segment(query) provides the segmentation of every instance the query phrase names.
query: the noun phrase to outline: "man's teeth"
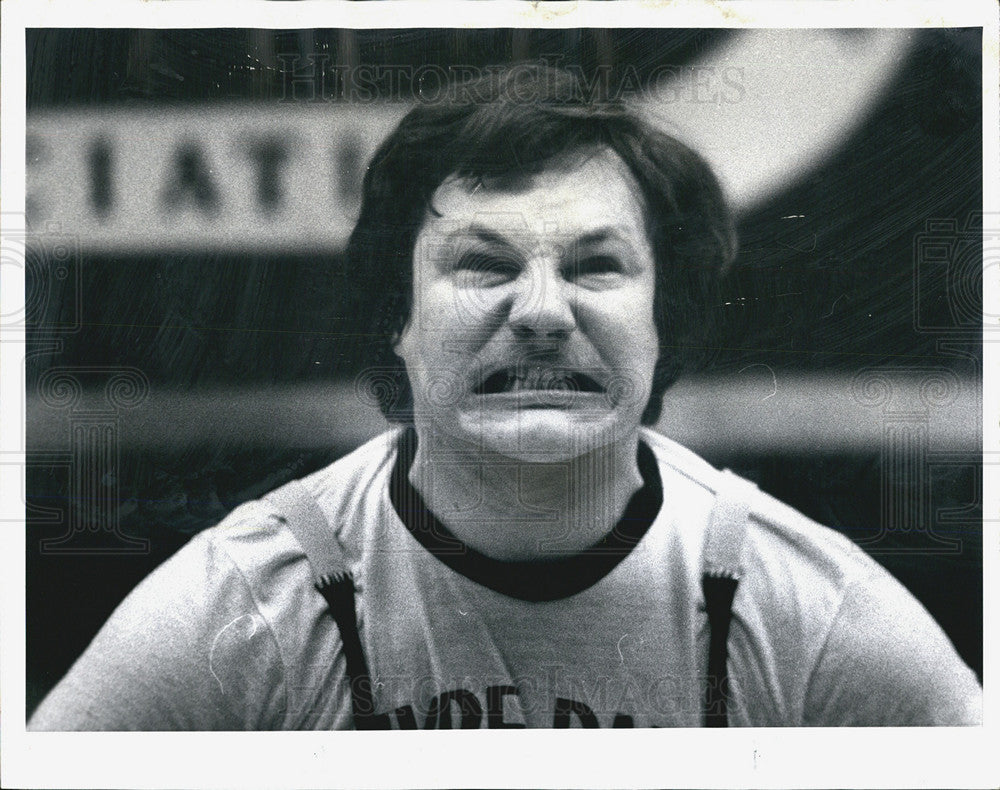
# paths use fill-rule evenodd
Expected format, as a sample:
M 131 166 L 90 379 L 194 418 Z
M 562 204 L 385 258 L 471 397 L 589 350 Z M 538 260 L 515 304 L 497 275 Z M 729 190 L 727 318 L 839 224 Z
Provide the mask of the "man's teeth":
M 508 371 L 503 387 L 503 391 L 512 392 L 538 390 L 570 390 L 574 389 L 571 375 L 545 370 L 532 370 L 519 373 Z
M 527 391 L 600 392 L 600 387 L 594 380 L 582 374 L 565 371 L 542 368 L 524 370 L 512 369 L 497 371 L 485 378 L 476 391 L 484 394 L 499 393 L 513 393 Z
M 571 383 L 568 377 L 557 374 L 536 371 L 523 375 L 514 377 L 509 383 L 509 389 L 513 391 L 526 390 L 566 390 L 571 389 Z

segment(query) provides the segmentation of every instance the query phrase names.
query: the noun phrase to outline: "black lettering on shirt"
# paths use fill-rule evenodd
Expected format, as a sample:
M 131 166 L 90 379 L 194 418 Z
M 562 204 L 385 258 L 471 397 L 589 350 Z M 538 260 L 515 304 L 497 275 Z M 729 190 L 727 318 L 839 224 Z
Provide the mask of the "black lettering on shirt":
M 479 729 L 482 719 L 482 707 L 475 694 L 465 689 L 457 689 L 444 692 L 432 700 L 423 729 L 452 729 L 452 702 L 457 702 L 461 715 L 460 729 Z
M 614 728 L 634 728 L 634 722 L 632 716 L 619 713 L 615 715 L 612 726 Z
M 502 685 L 488 686 L 486 690 L 487 710 L 487 727 L 493 729 L 504 729 L 525 728 L 525 724 L 504 721 L 503 714 L 503 697 L 508 696 L 518 696 L 516 687 L 509 685 Z
M 395 709 L 394 714 L 398 730 L 417 730 L 417 725 L 415 715 L 411 705 L 404 705 Z
M 553 724 L 553 728 L 569 728 L 571 714 L 577 716 L 583 728 L 600 728 L 596 716 L 591 708 L 584 703 L 560 697 L 556 698 Z

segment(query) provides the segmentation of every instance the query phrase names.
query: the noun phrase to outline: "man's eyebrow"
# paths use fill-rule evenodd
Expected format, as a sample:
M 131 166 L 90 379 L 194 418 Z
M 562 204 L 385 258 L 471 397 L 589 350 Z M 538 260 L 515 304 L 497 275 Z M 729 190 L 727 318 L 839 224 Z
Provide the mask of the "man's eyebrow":
M 615 242 L 620 245 L 624 245 L 625 252 L 629 255 L 636 255 L 641 246 L 637 246 L 637 240 L 625 229 L 614 226 L 607 226 L 587 232 L 573 240 L 575 247 L 580 248 L 597 246 L 606 242 Z
M 574 240 L 579 244 L 584 245 L 601 243 L 610 239 L 619 240 L 627 240 L 614 228 L 602 228 L 588 232 Z
M 517 245 L 498 231 L 492 230 L 483 226 L 475 224 L 461 231 L 459 235 L 473 238 L 481 242 L 495 246 L 499 246 L 515 250 Z
M 506 247 L 516 250 L 517 244 L 509 238 L 499 232 L 480 225 L 473 225 L 455 234 L 466 237 L 470 237 L 487 244 Z M 588 231 L 577 237 L 567 237 L 567 241 L 577 245 L 594 245 L 610 240 L 629 241 L 626 235 L 613 226 L 608 226 Z

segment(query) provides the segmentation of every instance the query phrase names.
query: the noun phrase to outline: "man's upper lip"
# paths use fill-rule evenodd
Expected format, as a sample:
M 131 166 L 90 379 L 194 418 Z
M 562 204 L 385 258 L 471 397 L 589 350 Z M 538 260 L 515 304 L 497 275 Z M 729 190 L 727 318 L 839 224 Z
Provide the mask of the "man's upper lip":
M 584 371 L 567 367 L 523 364 L 521 365 L 508 365 L 484 371 L 473 388 L 473 393 L 479 395 L 496 394 L 511 391 L 520 378 L 523 387 L 531 389 L 548 389 L 581 392 L 603 393 L 605 389 L 596 376 Z

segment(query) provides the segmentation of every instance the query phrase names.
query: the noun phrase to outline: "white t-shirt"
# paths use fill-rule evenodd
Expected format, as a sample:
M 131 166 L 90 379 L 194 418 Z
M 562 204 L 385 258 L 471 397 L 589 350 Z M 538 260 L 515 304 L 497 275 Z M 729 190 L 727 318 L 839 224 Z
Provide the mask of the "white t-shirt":
M 652 431 L 642 431 L 639 461 L 645 484 L 605 542 L 570 560 L 511 563 L 493 561 L 460 544 L 429 512 L 406 480 L 408 446 L 394 429 L 303 481 L 336 534 L 356 584 L 359 629 L 381 723 L 391 728 L 700 726 L 706 677 L 708 629 L 701 584 L 705 535 L 723 475 L 693 454 Z M 354 726 L 339 631 L 314 587 L 309 562 L 273 504 L 266 499 L 240 506 L 217 526 L 198 535 L 130 594 L 28 724 L 39 730 L 334 729 Z M 742 579 L 736 592 L 729 642 L 729 723 L 734 726 L 949 725 L 981 723 L 981 688 L 938 625 L 905 589 L 850 541 L 755 489 L 748 496 Z

